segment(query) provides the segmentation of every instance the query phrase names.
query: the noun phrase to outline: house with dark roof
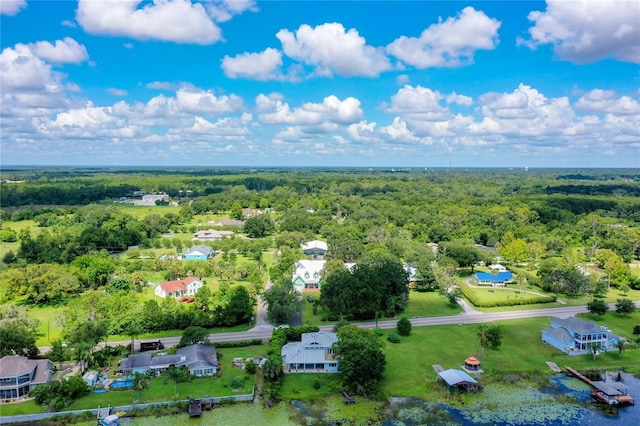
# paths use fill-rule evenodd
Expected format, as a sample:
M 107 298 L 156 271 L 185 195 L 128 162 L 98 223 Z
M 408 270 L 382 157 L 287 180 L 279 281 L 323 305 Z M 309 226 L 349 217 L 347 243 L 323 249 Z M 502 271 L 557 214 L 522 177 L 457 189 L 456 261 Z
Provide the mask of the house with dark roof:
M 337 342 L 337 333 L 319 331 L 311 333 L 302 333 L 300 342 L 291 342 L 284 345 L 281 350 L 281 354 L 283 365 L 283 369 L 285 373 L 324 372 L 338 372 L 338 360 L 334 358 L 333 349 L 333 344 Z
M 37 386 L 50 383 L 54 368 L 53 364 L 50 360 L 46 359 L 33 360 L 23 356 L 13 356 L 9 355 L 0 358 L 0 399 L 5 400 L 16 399 L 27 396 L 29 392 Z
M 206 241 L 219 241 L 234 234 L 230 231 L 224 231 L 213 229 L 209 229 L 207 230 L 201 230 L 193 234 L 193 240 Z
M 606 351 L 615 347 L 620 337 L 598 326 L 594 323 L 574 317 L 563 318 L 552 318 L 551 326 L 542 331 L 541 336 L 543 342 L 552 346 L 569 355 L 579 355 L 591 352 L 595 345 L 599 351 Z
M 179 299 L 183 297 L 191 297 L 195 295 L 198 290 L 204 285 L 203 281 L 195 277 L 186 277 L 188 278 L 159 283 L 154 289 L 154 294 L 159 297 L 165 298 L 168 296 Z
M 127 358 L 120 361 L 120 368 L 127 374 L 152 372 L 157 375 L 171 367 L 186 367 L 192 375 L 197 377 L 210 376 L 217 373 L 218 366 L 217 354 L 214 346 L 196 344 L 180 348 L 176 350 L 176 354 L 159 354 L 155 356 L 148 352 L 129 355 Z
M 213 248 L 209 246 L 203 245 L 197 245 L 192 247 L 185 252 L 181 254 L 181 258 L 185 260 L 206 260 L 214 256 L 215 252 Z

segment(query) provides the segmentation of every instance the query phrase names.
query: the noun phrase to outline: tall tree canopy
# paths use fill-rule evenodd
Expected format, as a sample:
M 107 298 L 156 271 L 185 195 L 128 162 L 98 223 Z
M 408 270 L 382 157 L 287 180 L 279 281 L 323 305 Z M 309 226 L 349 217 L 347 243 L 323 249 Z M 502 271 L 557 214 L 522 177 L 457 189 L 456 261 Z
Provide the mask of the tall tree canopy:
M 370 396 L 376 395 L 382 379 L 386 363 L 385 355 L 382 349 L 382 343 L 372 330 L 359 328 L 353 325 L 347 325 L 340 328 L 337 333 L 338 341 L 334 345 L 334 351 L 339 360 L 338 369 L 343 375 L 343 384 L 353 393 Z

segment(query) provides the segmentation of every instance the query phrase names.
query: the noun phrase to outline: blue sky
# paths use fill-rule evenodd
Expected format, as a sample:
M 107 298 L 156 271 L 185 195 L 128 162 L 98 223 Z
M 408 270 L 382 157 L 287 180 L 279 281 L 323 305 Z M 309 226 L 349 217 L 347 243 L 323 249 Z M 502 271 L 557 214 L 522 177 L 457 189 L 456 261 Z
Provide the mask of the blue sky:
M 635 1 L 366 1 L 328 1 L 176 0 L 90 0 L 68 1 L 0 0 L 0 89 L 1 165 L 100 165 L 416 167 L 640 167 L 640 4 Z

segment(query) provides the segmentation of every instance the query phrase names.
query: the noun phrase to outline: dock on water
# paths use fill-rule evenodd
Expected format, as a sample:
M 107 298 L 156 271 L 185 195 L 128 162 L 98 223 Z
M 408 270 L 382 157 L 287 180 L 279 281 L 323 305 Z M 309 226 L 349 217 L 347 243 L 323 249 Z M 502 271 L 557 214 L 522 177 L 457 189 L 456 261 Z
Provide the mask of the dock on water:
M 628 394 L 627 388 L 619 382 L 610 383 L 606 383 L 602 381 L 593 381 L 578 371 L 565 365 L 566 370 L 577 378 L 594 387 L 591 393 L 592 399 L 610 405 L 615 405 L 619 406 L 626 405 L 634 405 L 634 398 Z
M 546 362 L 550 369 L 555 372 L 558 373 L 562 372 L 561 368 L 554 362 Z

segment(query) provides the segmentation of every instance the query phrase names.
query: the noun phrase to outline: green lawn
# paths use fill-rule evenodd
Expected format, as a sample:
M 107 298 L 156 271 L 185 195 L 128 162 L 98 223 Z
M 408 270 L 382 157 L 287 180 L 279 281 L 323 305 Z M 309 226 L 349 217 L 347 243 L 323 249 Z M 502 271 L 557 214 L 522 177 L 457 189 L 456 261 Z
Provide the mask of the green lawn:
M 10 229 L 14 231 L 18 234 L 23 230 L 26 229 L 30 230 L 32 237 L 36 238 L 35 237 L 41 228 L 32 220 L 14 221 L 2 221 L 2 229 Z M 18 240 L 15 242 L 4 242 L 0 243 L 0 258 L 6 254 L 10 250 L 17 254 L 20 245 L 20 241 Z
M 387 362 L 383 390 L 386 395 L 413 397 L 428 399 L 442 399 L 441 387 L 432 386 L 437 376 L 431 365 L 440 363 L 445 369 L 458 368 L 468 355 L 478 355 L 479 344 L 476 333 L 477 325 L 452 325 L 433 327 L 414 327 L 409 337 L 403 337 L 401 343 L 395 344 L 385 341 L 385 350 Z M 577 368 L 610 367 L 621 366 L 636 374 L 640 373 L 640 349 L 627 349 L 619 360 L 617 351 L 599 355 L 595 362 L 590 355 L 576 356 L 551 356 L 562 354 L 558 350 L 542 343 L 540 336 L 542 330 L 550 325 L 550 318 L 533 318 L 500 322 L 505 326 L 505 334 L 501 347 L 495 350 L 486 348 L 482 357 L 483 380 L 490 380 L 495 374 L 548 371 L 545 361 L 555 361 L 559 366 L 569 365 Z M 614 332 L 619 329 L 628 329 L 640 321 L 640 312 L 628 318 L 613 318 L 614 314 L 602 321 L 611 327 Z M 388 332 L 382 337 L 386 339 Z
M 297 374 L 285 374 L 280 392 L 281 396 L 285 399 L 308 401 L 320 400 L 325 399 L 328 395 L 336 393 L 336 388 L 340 389 L 341 375 L 339 374 L 317 373 L 299 373 Z M 316 377 L 321 385 L 316 390 L 313 385 Z

